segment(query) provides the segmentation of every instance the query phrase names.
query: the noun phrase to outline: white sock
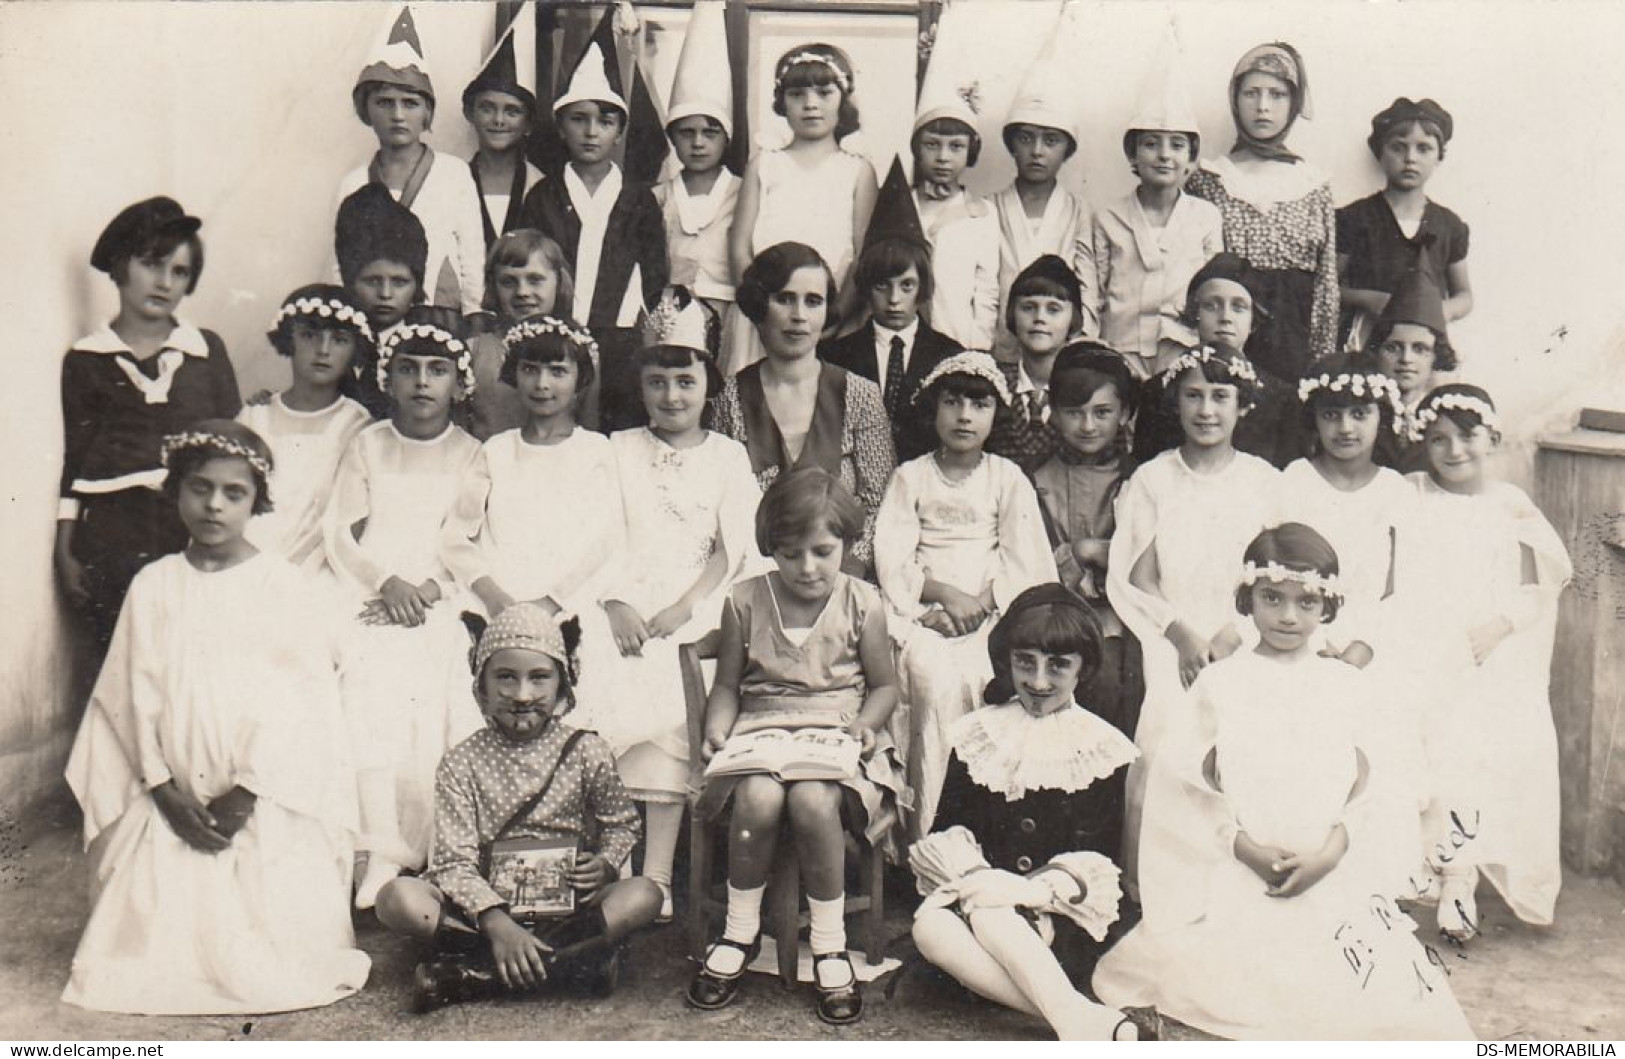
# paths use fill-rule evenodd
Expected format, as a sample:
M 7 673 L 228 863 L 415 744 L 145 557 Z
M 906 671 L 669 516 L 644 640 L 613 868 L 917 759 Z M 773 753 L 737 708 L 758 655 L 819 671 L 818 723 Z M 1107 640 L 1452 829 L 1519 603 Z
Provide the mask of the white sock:
M 681 830 L 684 807 L 681 803 L 665 803 L 649 802 L 644 804 L 647 818 L 642 874 L 661 885 L 669 894 L 672 881 L 672 871 L 675 852 Z
M 847 947 L 844 913 L 845 896 L 829 900 L 814 899 L 808 896 L 809 916 L 809 942 L 811 950 L 815 955 L 844 952 Z
M 751 944 L 760 933 L 762 903 L 765 891 L 765 883 L 749 889 L 736 888 L 731 883 L 727 887 L 727 909 L 723 937 L 744 944 Z

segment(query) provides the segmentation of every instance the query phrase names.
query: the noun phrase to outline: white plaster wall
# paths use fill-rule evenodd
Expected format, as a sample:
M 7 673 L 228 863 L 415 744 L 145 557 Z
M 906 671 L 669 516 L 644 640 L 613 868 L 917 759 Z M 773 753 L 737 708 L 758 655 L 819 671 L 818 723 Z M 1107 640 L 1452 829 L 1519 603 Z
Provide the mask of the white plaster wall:
M 332 190 L 339 175 L 368 156 L 373 140 L 351 111 L 348 90 L 370 44 L 396 8 L 375 3 L 70 3 L 0 5 L 0 96 L 9 112 L 0 124 L 0 311 L 9 371 L 0 406 L 4 514 L 0 544 L 7 559 L 0 653 L 0 808 L 24 804 L 54 778 L 79 713 L 49 563 L 60 448 L 57 369 L 66 344 L 114 312 L 113 288 L 84 263 L 98 230 L 119 207 L 150 194 L 169 193 L 205 220 L 208 268 L 185 314 L 225 336 L 246 391 L 284 384 L 284 370 L 262 339 L 266 322 L 287 289 L 321 276 L 331 255 Z M 1625 6 L 1600 2 L 1170 2 L 1080 1 L 1063 46 L 1075 73 L 1084 144 L 1062 178 L 1101 200 L 1133 186 L 1118 145 L 1151 52 L 1175 25 L 1209 153 L 1227 150 L 1232 137 L 1224 91 L 1233 60 L 1252 43 L 1283 38 L 1299 46 L 1310 72 L 1317 116 L 1297 126 L 1292 146 L 1329 172 L 1340 204 L 1375 190 L 1381 178 L 1363 143 L 1370 116 L 1398 94 L 1434 96 L 1456 115 L 1457 138 L 1429 191 L 1471 223 L 1476 313 L 1452 330 L 1472 378 L 1487 385 L 1506 409 L 1517 443 L 1606 395 L 1625 406 L 1621 364 L 1625 224 L 1618 175 L 1625 171 L 1625 139 L 1618 134 L 1625 96 L 1615 43 L 1625 37 Z M 977 19 L 987 147 L 971 184 L 986 191 L 1011 178 L 997 131 L 1017 77 L 1053 23 L 1054 0 L 963 0 Z M 418 3 L 414 9 L 441 99 L 431 142 L 462 156 L 472 145 L 457 99 L 493 36 L 488 4 Z M 861 97 L 867 114 L 913 105 L 875 92 Z M 1515 448 L 1509 471 L 1527 475 L 1526 449 Z M 908 123 L 872 120 L 870 138 Z

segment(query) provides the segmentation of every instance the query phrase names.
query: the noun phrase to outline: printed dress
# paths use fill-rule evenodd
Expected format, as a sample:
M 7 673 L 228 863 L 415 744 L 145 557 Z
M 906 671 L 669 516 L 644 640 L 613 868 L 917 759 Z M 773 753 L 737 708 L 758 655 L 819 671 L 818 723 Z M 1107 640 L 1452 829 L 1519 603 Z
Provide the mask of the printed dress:
M 284 1011 L 329 1004 L 362 989 L 371 961 L 355 944 L 347 903 L 357 808 L 330 630 L 318 617 L 306 578 L 278 556 L 261 554 L 224 571 L 200 572 L 181 554 L 158 559 L 136 576 L 67 765 L 67 779 L 83 811 L 95 903 L 76 952 L 64 1001 L 91 1009 L 146 1014 L 216 1014 Z M 204 804 L 241 784 L 258 796 L 247 822 L 222 853 L 198 852 L 172 831 L 148 790 L 169 780 Z
M 1415 924 L 1381 891 L 1380 873 L 1365 856 L 1376 838 L 1366 802 L 1355 792 L 1360 766 L 1357 711 L 1364 696 L 1357 671 L 1340 662 L 1313 656 L 1288 662 L 1247 651 L 1206 668 L 1193 687 L 1194 724 L 1164 751 L 1175 784 L 1154 791 L 1175 798 L 1185 846 L 1177 890 L 1145 897 L 1146 919 L 1100 960 L 1092 982 L 1098 996 L 1113 1007 L 1155 1005 L 1158 1011 L 1209 1033 L 1236 1039 L 1468 1039 L 1473 1035 L 1438 965 L 1414 936 Z M 1339 823 L 1349 832 L 1349 850 L 1329 874 L 1298 896 L 1270 897 L 1263 880 L 1233 855 L 1238 830 L 1267 847 L 1298 853 L 1320 849 Z M 1166 806 L 1155 799 L 1146 803 L 1147 829 Z
M 883 501 L 876 527 L 876 572 L 886 604 L 895 617 L 888 625 L 897 647 L 899 705 L 892 717 L 891 731 L 901 753 L 916 806 L 909 823 L 914 838 L 929 833 L 950 752 L 948 729 L 980 705 L 982 691 L 992 676 L 986 644 L 996 613 L 967 635 L 947 638 L 919 623 L 930 607 L 919 598 L 928 578 L 977 596 L 991 587 L 996 608 L 1001 609 L 1025 589 L 1058 579 L 1036 495 L 1017 464 L 990 454 L 962 481 L 950 481 L 930 454 L 899 466 Z
M 1408 614 L 1408 676 L 1416 682 L 1431 794 L 1444 813 L 1456 813 L 1473 837 L 1464 850 L 1523 921 L 1549 925 L 1560 886 L 1558 754 L 1549 693 L 1558 594 L 1573 572 L 1565 547 L 1549 522 L 1522 491 L 1507 483 L 1493 483 L 1481 494 L 1465 495 L 1443 491 L 1424 473 L 1406 478 L 1417 492 L 1414 530 L 1402 536 L 1398 567 Z M 1504 617 L 1514 630 L 1480 663 L 1475 663 L 1468 639 L 1470 630 Z M 1525 583 L 1524 552 L 1532 554 L 1536 583 Z
M 678 645 L 698 641 L 719 626 L 723 598 L 748 558 L 755 555 L 754 518 L 760 494 L 743 447 L 725 436 L 708 431 L 701 445 L 675 450 L 646 427 L 616 433 L 610 440 L 620 485 L 625 541 L 602 592 L 603 601 L 618 600 L 634 608 L 646 623 L 692 587 L 718 549 L 726 555 L 727 572 L 715 591 L 695 607 L 687 623 L 666 637 L 647 639 L 638 657 L 611 656 L 606 667 L 605 680 L 572 723 L 599 732 L 615 751 L 623 781 L 637 799 L 676 802 L 685 799 L 689 774 L 686 709 L 677 656 Z
M 409 868 L 423 865 L 432 839 L 433 773 L 443 752 L 482 726 L 466 665 L 468 638 L 458 616 L 466 602 L 439 556 L 440 534 L 451 513 L 459 483 L 479 453 L 479 443 L 454 425 L 428 441 L 406 438 L 387 420 L 361 431 L 342 460 L 326 527 L 328 560 L 340 576 L 344 615 L 349 621 L 344 638 L 343 697 L 357 751 L 357 769 L 364 793 L 361 847 Z M 442 598 L 428 609 L 424 625 L 365 624 L 356 617 L 392 575 L 416 585 L 433 578 Z M 391 812 L 366 800 L 365 791 L 380 784 L 395 807 Z
M 244 536 L 259 549 L 281 555 L 305 571 L 315 573 L 328 569 L 322 530 L 340 462 L 352 439 L 374 420 L 360 403 L 342 396 L 326 408 L 308 412 L 289 408 L 278 393 L 265 404 L 245 407 L 236 418 L 261 436 L 271 448 L 275 465 L 268 485 L 274 509 L 251 519 Z

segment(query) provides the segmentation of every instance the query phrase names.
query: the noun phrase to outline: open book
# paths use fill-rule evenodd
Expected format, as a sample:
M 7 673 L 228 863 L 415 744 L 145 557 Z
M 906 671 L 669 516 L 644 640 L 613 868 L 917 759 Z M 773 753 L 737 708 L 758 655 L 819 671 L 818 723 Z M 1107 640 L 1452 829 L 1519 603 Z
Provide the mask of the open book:
M 568 880 L 576 861 L 577 845 L 575 838 L 546 840 L 531 838 L 497 840 L 491 846 L 490 885 L 509 903 L 509 913 L 516 917 L 543 917 L 567 915 L 575 910 L 576 893 Z
M 769 773 L 784 781 L 817 780 L 839 781 L 856 777 L 861 755 L 861 744 L 842 730 L 823 728 L 767 729 L 731 737 L 726 744 L 711 760 L 703 773 L 707 777 L 753 773 Z

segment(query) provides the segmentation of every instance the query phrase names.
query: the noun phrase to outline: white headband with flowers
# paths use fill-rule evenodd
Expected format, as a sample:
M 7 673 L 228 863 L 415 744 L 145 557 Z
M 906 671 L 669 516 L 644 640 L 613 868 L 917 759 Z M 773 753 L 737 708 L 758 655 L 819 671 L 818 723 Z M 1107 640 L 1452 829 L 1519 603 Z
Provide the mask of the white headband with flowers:
M 1235 378 L 1257 383 L 1259 378 L 1252 366 L 1244 357 L 1227 355 L 1214 346 L 1204 345 L 1188 351 L 1172 363 L 1163 376 L 1171 383 L 1178 379 L 1185 371 L 1211 363 L 1220 365 Z
M 1376 403 L 1386 399 L 1397 414 L 1403 411 L 1403 401 L 1397 382 L 1379 373 L 1342 373 L 1334 376 L 1326 373 L 1320 375 L 1302 379 L 1299 384 L 1298 395 L 1300 402 L 1307 403 L 1312 394 L 1320 390 L 1336 393 L 1346 392 L 1357 398 L 1365 397 Z
M 1494 407 L 1484 400 L 1473 395 L 1455 392 L 1428 396 L 1410 417 L 1409 437 L 1413 441 L 1422 441 L 1429 426 L 1438 419 L 1443 411 L 1463 411 L 1475 414 L 1482 425 L 1492 431 L 1500 432 L 1501 426 L 1500 419 Z
M 353 306 L 335 299 L 325 299 L 306 296 L 283 304 L 273 320 L 271 330 L 277 330 L 283 322 L 291 318 L 312 316 L 322 319 L 330 319 L 355 328 L 369 343 L 374 341 L 374 336 L 365 314 Z
M 955 374 L 972 376 L 986 380 L 992 385 L 1001 403 L 1007 406 L 1011 404 L 1012 398 L 1007 382 L 990 353 L 980 351 L 967 350 L 953 355 L 938 363 L 922 380 L 916 392 L 916 400 L 928 392 L 933 384 L 944 377 Z
M 1245 562 L 1239 581 L 1240 586 L 1251 586 L 1260 581 L 1290 582 L 1298 584 L 1324 598 L 1341 602 L 1344 597 L 1339 578 L 1335 575 L 1323 575 L 1318 572 L 1295 570 L 1272 561 L 1261 566 L 1253 562 Z
M 852 90 L 850 79 L 834 58 L 820 53 L 804 51 L 789 55 L 781 65 L 781 72 L 775 80 L 775 91 L 782 87 L 784 74 L 797 65 L 807 63 L 820 64 L 828 67 L 834 73 L 837 85 L 843 93 L 850 94 Z
M 555 334 L 579 346 L 585 346 L 590 360 L 596 371 L 600 358 L 600 351 L 597 343 L 588 331 L 572 327 L 564 321 L 551 316 L 541 316 L 524 320 L 510 327 L 504 337 L 505 344 L 510 348 L 523 341 Z
M 163 437 L 160 449 L 160 463 L 167 469 L 175 455 L 187 449 L 206 448 L 244 459 L 263 479 L 271 476 L 271 464 L 260 454 L 237 440 L 216 433 L 193 431 L 178 433 Z
M 470 349 L 451 332 L 431 324 L 417 323 L 400 325 L 386 333 L 380 345 L 376 371 L 379 389 L 387 391 L 389 367 L 397 348 L 408 341 L 421 339 L 431 341 L 442 347 L 450 359 L 454 359 L 460 382 L 459 399 L 464 399 L 474 392 L 476 385 Z

